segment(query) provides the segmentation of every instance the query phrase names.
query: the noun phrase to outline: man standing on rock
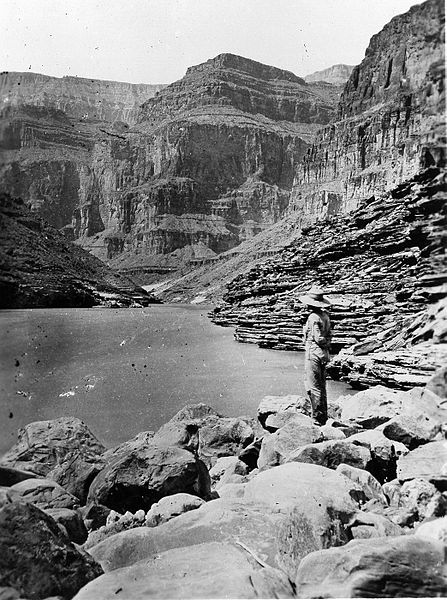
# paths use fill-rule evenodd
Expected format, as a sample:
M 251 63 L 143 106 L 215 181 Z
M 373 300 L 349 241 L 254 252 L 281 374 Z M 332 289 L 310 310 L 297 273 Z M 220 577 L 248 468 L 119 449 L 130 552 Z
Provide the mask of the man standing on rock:
M 303 329 L 305 348 L 305 386 L 307 394 L 311 402 L 313 418 L 321 425 L 325 424 L 327 420 L 326 366 L 330 359 L 329 351 L 331 338 L 331 325 L 329 316 L 324 309 L 332 305 L 323 295 L 322 291 L 314 286 L 306 295 L 300 296 L 299 300 L 311 310 L 310 314 Z

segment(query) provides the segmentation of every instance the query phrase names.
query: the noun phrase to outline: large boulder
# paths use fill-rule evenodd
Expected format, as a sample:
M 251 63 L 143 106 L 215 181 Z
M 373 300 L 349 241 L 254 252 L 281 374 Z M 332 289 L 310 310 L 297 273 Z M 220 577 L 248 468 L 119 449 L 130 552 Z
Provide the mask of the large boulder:
M 102 569 L 91 557 L 78 551 L 51 517 L 31 504 L 16 502 L 4 506 L 0 511 L 0 586 L 9 586 L 17 590 L 23 597 L 38 600 L 53 596 L 69 599 L 82 587 L 90 581 L 103 573 Z
M 405 482 L 401 487 L 399 495 L 398 506 L 412 512 L 418 521 L 435 517 L 441 517 L 445 515 L 447 511 L 447 499 L 437 489 L 434 485 L 425 479 L 417 478 Z
M 188 512 L 155 527 L 140 527 L 119 533 L 89 548 L 89 552 L 103 567 L 106 572 L 132 564 L 153 554 L 179 547 L 187 547 L 215 541 L 233 543 L 241 540 L 262 560 L 273 567 L 277 566 L 276 560 L 278 553 L 277 532 L 284 515 L 258 502 L 248 502 L 243 499 L 218 499 L 206 503 L 197 509 Z
M 178 493 L 188 493 L 207 499 L 210 495 L 210 479 L 207 467 L 188 450 L 175 446 L 155 445 L 154 438 L 146 439 L 142 434 L 105 454 L 106 465 L 93 481 L 90 487 L 88 499 L 122 513 L 127 511 L 134 512 L 140 509 L 146 511 L 163 497 Z
M 229 417 L 224 417 L 212 408 L 204 404 L 189 405 L 180 410 L 176 415 L 156 432 L 154 436 L 154 443 L 186 448 L 199 454 L 205 460 L 209 459 L 212 463 L 218 457 L 236 455 L 254 440 L 254 431 L 248 421 L 241 418 Z
M 285 574 L 266 565 L 261 565 L 242 544 L 238 546 L 226 543 L 212 542 L 196 545 L 188 548 L 178 547 L 153 555 L 130 566 L 107 573 L 85 587 L 76 595 L 75 600 L 105 600 L 110 598 L 121 597 L 127 600 L 138 600 L 144 598 L 164 599 L 193 598 L 293 598 L 293 589 Z
M 190 494 L 180 493 L 162 498 L 160 501 L 153 505 L 147 513 L 145 520 L 145 525 L 151 527 L 155 527 L 176 517 L 182 514 L 199 508 L 204 504 L 204 500 Z
M 371 461 L 371 454 L 367 448 L 360 446 L 349 441 L 349 439 L 343 440 L 331 440 L 319 443 L 309 444 L 298 449 L 290 454 L 287 459 L 288 462 L 296 462 L 309 463 L 326 467 L 332 469 L 336 469 L 342 463 L 347 464 L 360 469 L 366 469 Z
M 75 417 L 62 417 L 54 420 L 33 422 L 18 431 L 18 441 L 2 458 L 2 465 L 31 472 L 43 477 L 54 480 L 83 503 L 87 496 L 90 483 L 103 466 L 102 455 L 105 449 L 84 423 Z
M 258 407 L 257 415 L 260 425 L 272 433 L 285 424 L 290 417 L 298 413 L 310 416 L 312 411 L 310 401 L 308 398 L 296 395 L 288 395 L 284 396 L 265 396 L 261 401 Z
M 408 391 L 397 391 L 378 385 L 351 396 L 346 396 L 338 400 L 342 407 L 341 418 L 343 422 L 353 421 L 365 428 L 374 428 L 397 416 L 403 415 L 424 421 L 431 426 L 437 426 L 447 420 L 447 411 L 440 407 L 440 399 L 430 391 L 422 388 L 414 388 Z
M 399 415 L 394 417 L 377 428 L 389 439 L 395 441 L 402 443 L 410 450 L 411 450 L 434 439 L 440 428 L 440 424 L 435 422 L 427 417 L 424 419 L 409 415 Z
M 227 483 L 237 483 L 244 479 L 244 478 L 248 473 L 248 466 L 236 456 L 219 457 L 215 464 L 209 471 L 212 483 L 217 488 Z
M 400 536 L 361 540 L 354 540 L 340 548 L 333 548 L 313 553 L 304 558 L 299 567 L 296 579 L 297 597 L 302 598 L 397 597 L 430 597 L 447 595 L 447 576 L 444 558 L 445 548 L 441 543 L 412 536 Z
M 434 441 L 417 448 L 405 455 L 400 457 L 397 464 L 397 476 L 400 481 L 404 481 L 421 477 L 427 479 L 443 489 L 447 489 L 447 443 L 444 441 Z
M 264 562 L 273 567 L 280 567 L 293 578 L 301 558 L 313 550 L 349 541 L 345 527 L 358 509 L 358 503 L 353 499 L 358 491 L 354 483 L 333 471 L 312 465 L 287 464 L 258 474 L 245 485 L 245 496 L 239 499 L 231 498 L 214 500 L 194 510 L 153 528 L 142 527 L 116 534 L 88 550 L 106 571 L 126 566 L 151 555 L 172 548 L 216 541 L 233 543 L 241 541 Z
M 77 508 L 79 504 L 79 500 L 74 496 L 68 492 L 53 480 L 43 478 L 41 479 L 27 479 L 12 486 L 11 490 L 17 494 L 21 500 L 32 503 L 42 509 L 48 509 L 65 508 L 70 509 Z
M 277 563 L 293 578 L 300 560 L 307 554 L 315 550 L 345 543 L 348 539 L 346 526 L 359 507 L 359 501 L 365 497 L 359 486 L 349 479 L 330 469 L 313 464 L 297 463 L 288 463 L 259 473 L 245 485 L 244 499 L 249 502 L 260 500 L 272 510 L 281 511 L 283 517 L 277 531 L 278 556 Z
M 290 454 L 303 446 L 317 442 L 323 439 L 320 427 L 316 426 L 310 417 L 298 413 L 274 433 L 265 435 L 263 439 L 257 465 L 259 469 L 275 466 L 286 462 Z

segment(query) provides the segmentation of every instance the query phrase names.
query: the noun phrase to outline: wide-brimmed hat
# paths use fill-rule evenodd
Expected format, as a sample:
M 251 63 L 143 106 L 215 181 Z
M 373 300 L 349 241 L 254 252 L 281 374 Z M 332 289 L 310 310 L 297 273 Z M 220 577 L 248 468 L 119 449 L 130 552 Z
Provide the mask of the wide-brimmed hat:
M 306 294 L 302 296 L 299 296 L 299 300 L 304 304 L 321 308 L 323 308 L 331 306 L 331 302 L 328 299 L 324 298 L 324 292 L 319 288 L 313 285 L 310 291 Z

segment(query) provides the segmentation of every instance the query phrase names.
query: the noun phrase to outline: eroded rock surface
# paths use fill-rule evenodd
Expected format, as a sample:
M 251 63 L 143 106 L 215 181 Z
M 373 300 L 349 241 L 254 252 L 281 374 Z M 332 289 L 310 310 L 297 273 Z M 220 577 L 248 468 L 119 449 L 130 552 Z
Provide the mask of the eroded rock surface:
M 411 536 L 395 537 L 352 541 L 342 548 L 333 548 L 310 554 L 300 564 L 296 580 L 298 598 L 323 597 L 333 598 L 344 597 L 385 597 L 406 596 L 410 597 L 443 596 L 447 593 L 447 578 L 444 559 L 444 547 L 441 543 Z
M 33 422 L 18 431 L 18 441 L 1 459 L 3 465 L 26 470 L 53 480 L 82 502 L 86 501 L 90 483 L 104 465 L 102 458 L 105 448 L 82 421 L 73 417 L 62 417 L 54 420 Z

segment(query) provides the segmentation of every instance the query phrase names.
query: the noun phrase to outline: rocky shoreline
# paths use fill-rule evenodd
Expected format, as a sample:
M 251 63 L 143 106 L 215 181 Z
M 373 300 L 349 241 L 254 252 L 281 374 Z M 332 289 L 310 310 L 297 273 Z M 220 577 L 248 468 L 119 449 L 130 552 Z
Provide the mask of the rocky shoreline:
M 380 385 L 330 403 L 328 424 L 320 427 L 312 420 L 307 399 L 298 396 L 266 397 L 260 402 L 257 417 L 224 417 L 205 404 L 187 406 L 156 432 L 145 431 L 115 448 L 107 450 L 80 419 L 69 417 L 32 423 L 19 431 L 18 441 L 0 460 L 0 594 L 2 598 L 102 600 L 113 598 L 269 598 L 445 596 L 447 592 L 445 557 L 447 538 L 447 369 L 443 369 L 423 387 L 401 392 Z
M 330 374 L 360 388 L 378 384 L 405 389 L 425 384 L 430 376 L 447 361 L 446 330 L 446 285 L 444 228 L 445 224 L 445 171 L 436 167 L 431 167 L 381 197 L 364 200 L 358 209 L 346 215 L 333 216 L 306 228 L 276 256 L 238 276 L 230 284 L 221 304 L 213 311 L 212 320 L 219 325 L 235 327 L 235 339 L 281 350 L 303 350 L 302 329 L 305 319 L 305 308 L 294 300 L 315 283 L 324 288 L 332 303 L 331 314 L 334 330 L 333 353 L 346 349 L 336 357 L 330 369 Z

